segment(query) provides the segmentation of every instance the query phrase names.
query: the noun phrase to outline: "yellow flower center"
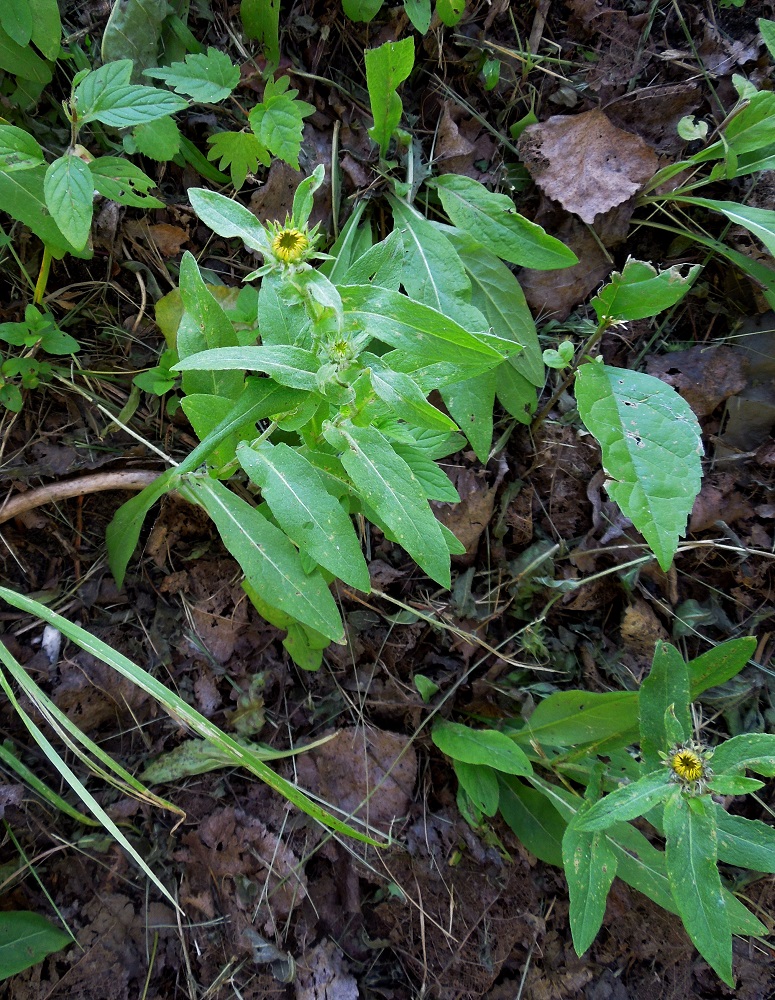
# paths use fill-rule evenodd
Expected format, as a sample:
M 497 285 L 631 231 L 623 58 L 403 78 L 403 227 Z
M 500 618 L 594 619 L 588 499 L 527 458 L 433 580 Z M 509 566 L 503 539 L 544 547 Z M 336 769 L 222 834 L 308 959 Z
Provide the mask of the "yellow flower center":
M 700 756 L 692 750 L 687 749 L 683 749 L 671 755 L 670 762 L 670 766 L 677 776 L 683 780 L 692 782 L 700 780 L 705 775 L 705 767 L 704 762 Z
M 279 231 L 272 240 L 271 248 L 275 256 L 286 263 L 291 263 L 299 260 L 309 246 L 309 241 L 306 235 L 297 228 L 287 228 Z

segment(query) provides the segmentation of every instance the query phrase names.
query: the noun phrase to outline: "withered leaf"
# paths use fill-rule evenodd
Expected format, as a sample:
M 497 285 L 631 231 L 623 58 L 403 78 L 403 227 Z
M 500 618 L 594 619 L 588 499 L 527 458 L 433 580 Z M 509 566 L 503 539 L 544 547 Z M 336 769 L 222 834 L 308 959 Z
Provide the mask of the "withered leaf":
M 518 141 L 519 151 L 534 180 L 547 196 L 558 201 L 568 211 L 577 214 L 584 222 L 591 223 L 598 214 L 606 212 L 630 198 L 651 178 L 658 168 L 658 158 L 652 149 L 639 137 L 615 127 L 601 110 L 595 110 L 572 116 L 554 116 L 541 123 L 527 127 Z

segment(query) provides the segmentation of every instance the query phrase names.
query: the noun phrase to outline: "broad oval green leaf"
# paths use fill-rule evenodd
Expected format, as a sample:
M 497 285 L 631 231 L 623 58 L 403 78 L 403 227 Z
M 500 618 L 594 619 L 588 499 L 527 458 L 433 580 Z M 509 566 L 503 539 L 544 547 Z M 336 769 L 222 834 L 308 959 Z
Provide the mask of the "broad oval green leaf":
M 358 22 L 369 22 L 375 17 L 383 4 L 383 0 L 342 0 L 342 8 L 345 14 L 350 20 Z
M 638 717 L 637 695 L 630 691 L 601 693 L 571 690 L 557 692 L 540 702 L 530 717 L 526 726 L 514 735 L 521 742 L 533 741 L 546 746 L 570 746 L 601 741 L 620 734 L 637 734 Z
M 525 776 L 532 774 L 532 765 L 523 751 L 505 734 L 496 730 L 486 729 L 474 729 L 458 723 L 439 721 L 433 726 L 432 739 L 436 746 L 445 754 L 454 760 L 473 765 L 485 765 L 506 774 Z
M 48 955 L 73 943 L 73 937 L 54 926 L 45 918 L 37 913 L 25 911 L 7 911 L 0 914 L 0 980 L 6 979 L 22 971 L 39 962 Z
M 469 764 L 459 760 L 453 760 L 453 768 L 461 786 L 479 811 L 489 817 L 494 816 L 498 808 L 499 796 L 499 788 L 496 770 L 486 765 Z
M 66 154 L 50 164 L 46 171 L 44 182 L 44 191 L 47 205 L 55 222 L 65 237 L 77 249 L 83 249 L 87 242 L 92 222 L 94 186 L 91 173 L 86 163 L 75 155 Z
M 30 169 L 45 163 L 42 149 L 33 136 L 23 129 L 10 125 L 2 124 L 0 128 L 0 169 L 4 172 L 11 172 Z
M 404 0 L 404 8 L 406 13 L 414 28 L 421 34 L 425 34 L 429 29 L 431 18 L 431 5 L 430 0 Z
M 612 320 L 626 321 L 652 317 L 680 301 L 688 292 L 701 269 L 700 265 L 691 265 L 685 275 L 681 270 L 689 265 L 678 264 L 660 271 L 647 262 L 629 258 L 621 273 L 615 272 L 607 283 L 591 301 L 600 323 Z
M 357 590 L 369 593 L 370 579 L 367 566 L 351 520 L 338 501 L 327 492 L 315 467 L 299 453 L 283 442 L 273 446 L 266 442 L 256 449 L 244 443 L 237 446 L 237 458 L 248 476 L 261 488 L 262 494 L 276 520 L 300 550 L 310 556 L 323 567 Z
M 53 62 L 59 56 L 61 37 L 61 22 L 57 0 L 27 0 L 33 15 L 32 35 L 31 40 L 47 59 Z
M 663 570 L 668 570 L 700 487 L 702 444 L 699 424 L 688 404 L 674 389 L 653 376 L 595 363 L 588 363 L 579 367 L 576 378 L 576 396 L 581 420 L 601 445 L 604 470 L 610 478 L 606 490 L 649 544 Z
M 240 238 L 246 246 L 263 253 L 270 249 L 271 243 L 264 227 L 250 211 L 239 203 L 207 189 L 189 188 L 188 194 L 192 207 L 202 222 L 219 235 L 227 238 L 236 237 Z
M 436 188 L 446 213 L 455 225 L 468 233 L 497 256 L 512 263 L 538 270 L 548 270 L 564 268 L 579 263 L 576 255 L 561 242 L 548 234 L 539 226 L 517 213 L 512 198 L 491 192 L 478 182 L 461 174 L 445 174 L 427 182 L 429 186 Z

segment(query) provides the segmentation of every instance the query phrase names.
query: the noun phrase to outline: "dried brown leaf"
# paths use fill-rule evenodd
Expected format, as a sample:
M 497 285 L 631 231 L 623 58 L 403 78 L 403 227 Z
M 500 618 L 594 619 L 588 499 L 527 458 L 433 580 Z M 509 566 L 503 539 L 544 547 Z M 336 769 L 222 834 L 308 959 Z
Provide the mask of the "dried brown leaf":
M 598 109 L 572 116 L 553 116 L 544 122 L 527 127 L 519 140 L 518 146 L 526 166 L 536 182 L 546 195 L 560 202 L 565 209 L 578 215 L 585 222 L 592 223 L 596 216 L 619 205 L 631 197 L 648 181 L 658 168 L 658 160 L 653 150 L 639 137 L 615 127 L 602 111 Z

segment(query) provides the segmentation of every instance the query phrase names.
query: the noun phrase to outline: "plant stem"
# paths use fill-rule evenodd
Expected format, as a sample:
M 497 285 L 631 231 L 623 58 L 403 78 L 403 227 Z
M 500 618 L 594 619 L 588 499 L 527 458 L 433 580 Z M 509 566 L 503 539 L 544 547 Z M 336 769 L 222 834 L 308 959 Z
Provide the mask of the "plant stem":
M 33 304 L 37 305 L 41 304 L 44 296 L 49 276 L 52 257 L 51 251 L 48 245 L 44 243 L 44 249 L 43 256 L 33 296 Z

